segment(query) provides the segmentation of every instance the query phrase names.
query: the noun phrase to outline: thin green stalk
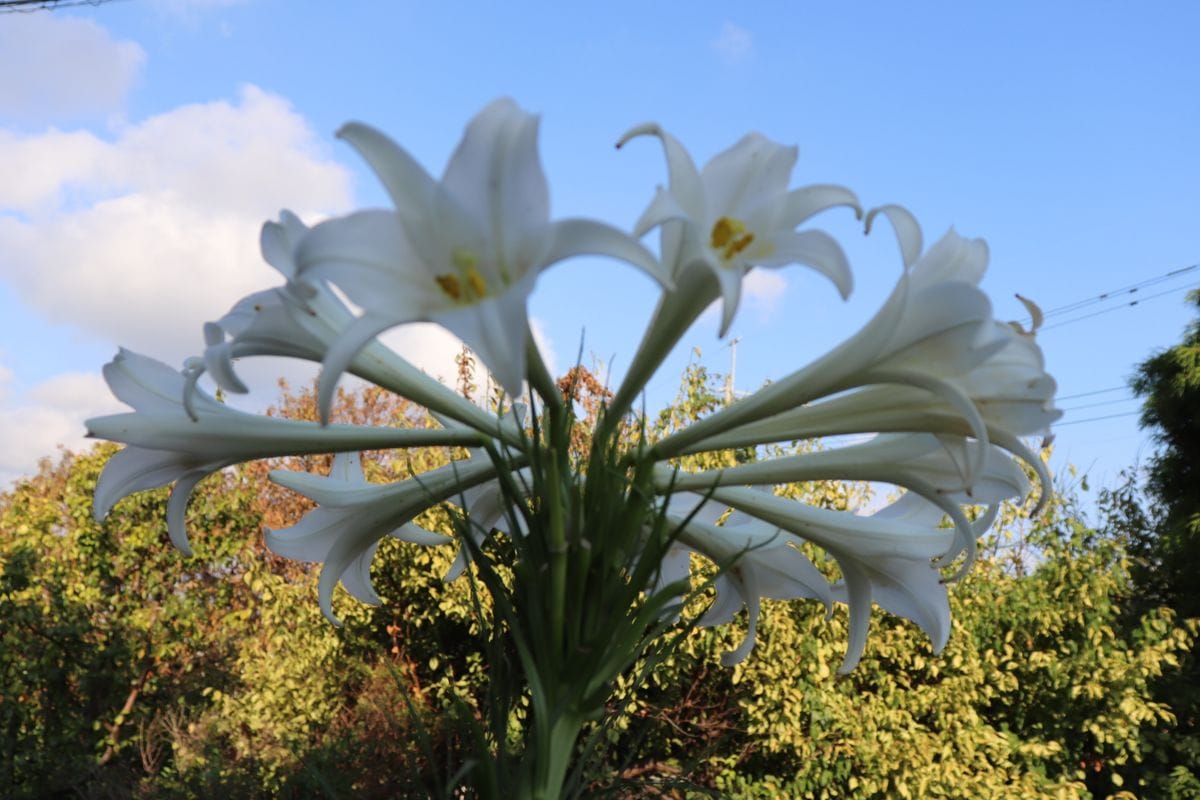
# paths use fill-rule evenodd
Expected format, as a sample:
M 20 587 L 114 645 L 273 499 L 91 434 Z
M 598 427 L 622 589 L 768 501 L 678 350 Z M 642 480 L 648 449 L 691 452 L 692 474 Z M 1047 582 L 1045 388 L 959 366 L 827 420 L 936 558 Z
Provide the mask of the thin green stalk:
M 565 622 L 567 563 L 568 550 L 565 532 L 563 501 L 557 450 L 553 445 L 547 451 L 546 493 L 544 500 L 548 506 L 549 524 L 549 541 L 551 593 L 550 602 L 552 645 L 551 651 L 557 659 L 561 657 Z
M 550 373 L 543 360 L 531 333 L 527 332 L 526 337 L 526 342 L 528 377 L 531 387 L 535 390 L 549 409 L 552 429 L 564 411 L 564 402 L 556 383 Z
M 707 268 L 701 266 L 678 270 L 675 289 L 662 295 L 628 371 L 611 403 L 597 434 L 602 437 L 611 435 L 624 415 L 666 357 L 711 301 L 720 294 L 716 279 Z
M 582 729 L 583 719 L 575 713 L 568 712 L 558 716 L 553 722 L 546 737 L 539 740 L 540 749 L 539 760 L 542 766 L 533 794 L 534 800 L 559 800 L 570 768 L 576 742 Z

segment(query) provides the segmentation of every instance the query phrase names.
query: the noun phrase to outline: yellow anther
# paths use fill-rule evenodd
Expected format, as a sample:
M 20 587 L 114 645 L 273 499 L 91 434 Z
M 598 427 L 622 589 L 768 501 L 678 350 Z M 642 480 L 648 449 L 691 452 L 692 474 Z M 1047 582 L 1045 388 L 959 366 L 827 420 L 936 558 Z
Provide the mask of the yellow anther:
M 489 295 L 488 283 L 478 269 L 478 256 L 473 252 L 463 248 L 456 248 L 451 253 L 451 261 L 456 271 L 436 276 L 435 281 L 445 294 L 454 301 L 469 302 L 485 298 Z
M 486 297 L 488 293 L 487 285 L 483 277 L 473 265 L 467 269 L 465 274 L 468 286 L 473 293 L 474 298 L 478 299 Z
M 459 300 L 462 296 L 462 290 L 458 277 L 452 274 L 445 274 L 436 276 L 435 281 L 445 294 L 454 300 Z
M 711 232 L 711 247 L 719 250 L 725 248 L 734 237 L 745 231 L 745 225 L 739 220 L 728 217 L 721 217 L 715 223 Z
M 713 226 L 710 237 L 710 243 L 713 249 L 719 251 L 725 260 L 729 260 L 743 251 L 752 243 L 755 238 L 753 232 L 747 232 L 745 224 L 738 219 L 727 217 L 720 217 Z

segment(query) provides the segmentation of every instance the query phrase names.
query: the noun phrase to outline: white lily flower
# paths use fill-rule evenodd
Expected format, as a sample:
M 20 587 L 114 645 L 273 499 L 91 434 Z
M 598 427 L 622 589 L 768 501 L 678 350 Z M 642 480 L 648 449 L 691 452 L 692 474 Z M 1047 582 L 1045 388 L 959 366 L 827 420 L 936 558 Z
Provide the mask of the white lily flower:
M 750 134 L 697 170 L 689 154 L 674 137 L 652 123 L 635 127 L 617 142 L 619 148 L 635 136 L 650 135 L 662 140 L 669 173 L 669 187 L 660 189 L 636 225 L 634 235 L 640 237 L 656 227 L 663 226 L 662 257 L 678 279 L 686 270 L 705 268 L 715 279 L 724 302 L 720 335 L 727 331 L 739 305 L 743 278 L 751 267 L 777 267 L 801 262 L 831 279 L 844 299 L 849 295 L 853 283 L 849 265 L 839 244 L 825 232 L 794 230 L 816 213 L 835 206 L 859 207 L 853 193 L 841 186 L 815 185 L 789 191 L 788 185 L 798 152 L 796 147 L 779 145 L 758 134 Z
M 318 224 L 302 242 L 297 253 L 300 278 L 331 281 L 364 311 L 326 355 L 321 384 L 325 393 L 367 341 L 393 326 L 416 321 L 435 321 L 465 341 L 511 396 L 519 396 L 524 378 L 529 340 L 526 302 L 540 272 L 553 263 L 578 254 L 606 255 L 634 264 L 665 284 L 669 282 L 654 256 L 626 233 L 586 218 L 550 222 L 547 186 L 537 152 L 538 118 L 521 110 L 509 99 L 499 99 L 486 107 L 471 121 L 440 182 L 435 182 L 405 151 L 378 131 L 358 123 L 347 124 L 338 134 L 356 148 L 377 173 L 396 206 L 395 211 L 366 211 Z
M 1000 413 L 1049 423 L 1058 416 L 1047 396 L 1055 389 L 1033 340 L 992 319 L 990 302 L 977 285 L 988 264 L 988 250 L 982 240 L 964 240 L 952 230 L 920 257 L 920 229 L 912 217 L 897 205 L 882 208 L 897 231 L 907 270 L 886 303 L 864 329 L 812 364 L 671 436 L 654 447 L 660 457 L 730 446 L 849 432 L 847 416 L 836 411 L 827 417 L 839 431 L 811 428 L 800 436 L 794 421 L 822 406 L 799 408 L 819 398 L 862 387 L 881 387 L 866 397 L 878 404 L 870 426 L 853 428 L 853 432 L 923 431 L 971 435 L 977 441 L 967 473 L 969 479 L 983 469 L 991 439 L 1038 470 L 1045 499 L 1050 480 L 1043 464 L 1019 441 L 1019 434 L 996 425 Z M 852 395 L 831 399 L 828 406 L 855 402 Z M 1034 407 L 1041 413 L 1027 414 Z
M 793 537 L 779 529 L 745 514 L 735 512 L 720 525 L 716 522 L 727 509 L 723 504 L 706 502 L 704 496 L 686 492 L 670 496 L 666 518 L 682 528 L 669 554 L 672 558 L 660 575 L 656 590 L 672 582 L 688 578 L 688 552 L 700 553 L 722 569 L 715 582 L 716 598 L 697 623 L 701 628 L 729 623 L 744 606 L 748 612 L 747 632 L 740 646 L 722 656 L 722 663 L 727 666 L 740 663 L 754 648 L 761 599 L 818 599 L 830 608 L 833 598 L 828 583 L 807 557 L 793 545 Z
M 721 487 L 712 492 L 712 498 L 820 546 L 836 559 L 843 572 L 843 588 L 835 588 L 835 598 L 847 601 L 850 613 L 850 633 L 847 654 L 839 672 L 844 674 L 852 670 L 861 657 L 868 634 L 871 602 L 876 602 L 894 614 L 912 620 L 926 633 L 938 653 L 944 646 L 950 631 L 950 615 L 945 582 L 931 561 L 952 546 L 955 531 L 936 527 L 941 511 L 913 493 L 906 494 L 898 502 L 868 517 L 823 509 L 751 489 Z M 998 507 L 991 507 L 986 515 L 971 525 L 981 533 L 994 519 Z
M 885 304 L 862 330 L 818 360 L 722 410 L 666 438 L 654 447 L 661 458 L 672 457 L 697 446 L 707 449 L 718 434 L 789 411 L 826 396 L 864 386 L 910 387 L 959 416 L 979 445 L 972 460 L 971 475 L 981 468 L 988 442 L 987 424 L 963 387 L 953 382 L 988 360 L 1008 344 L 993 319 L 990 301 L 977 285 L 987 266 L 987 249 L 984 241 L 962 239 L 952 230 L 910 266 Z M 914 251 L 920 251 L 919 228 L 906 211 L 891 207 L 888 216 L 902 221 L 897 226 L 907 267 Z
M 843 580 L 833 586 L 834 599 L 847 603 L 850 613 L 850 640 L 846 657 L 839 671 L 844 675 L 856 666 L 862 654 L 869 631 L 870 605 L 874 602 L 890 613 L 916 622 L 931 640 L 935 653 L 941 652 L 949 638 L 951 618 L 945 579 L 941 579 L 937 570 L 909 557 L 883 557 L 856 559 L 851 555 L 843 555 L 838 561 L 843 573 Z M 940 521 L 942 511 L 911 491 L 874 514 L 872 518 L 893 524 L 932 528 Z M 988 529 L 998 516 L 999 506 L 991 505 L 972 525 L 974 535 L 978 536 Z
M 717 470 L 681 475 L 674 479 L 672 488 L 680 490 L 701 490 L 720 485 L 766 485 L 825 480 L 839 480 L 883 482 L 906 488 L 949 515 L 959 533 L 956 547 L 939 554 L 947 565 L 961 552 L 968 555 L 956 579 L 974 562 L 977 534 L 959 504 L 990 505 L 1026 495 L 1030 485 L 1024 471 L 1000 448 L 990 445 L 986 447 L 983 467 L 970 473 L 973 445 L 961 436 L 920 434 L 880 435 L 862 444 L 784 457 Z
M 673 489 L 701 491 L 715 485 L 766 485 L 825 480 L 873 481 L 889 483 L 907 488 L 928 487 L 942 497 L 961 503 L 989 504 L 1024 495 L 1030 486 L 1024 472 L 998 447 L 988 447 L 984 471 L 974 476 L 968 475 L 968 442 L 957 436 L 918 433 L 877 436 L 866 442 L 845 447 L 797 454 L 720 469 L 678 475 L 673 480 Z
M 490 478 L 495 474 L 495 465 L 481 460 L 475 463 L 456 462 L 393 484 L 370 484 L 363 478 L 358 456 L 348 456 L 339 461 L 339 468 L 328 477 L 310 474 L 275 470 L 270 475 L 272 481 L 317 501 L 318 507 L 310 511 L 295 525 L 285 529 L 265 531 L 265 540 L 269 550 L 288 558 L 323 563 L 318 583 L 319 604 L 324 614 L 334 625 L 341 625 L 332 610 L 332 592 L 340 581 L 357 599 L 376 604 L 380 601 L 370 584 L 369 566 L 379 543 L 386 535 L 424 545 L 453 544 L 452 538 L 428 532 L 411 523 L 412 519 L 426 509 Z
M 626 412 L 660 364 L 702 312 L 715 298 L 724 297 L 720 336 L 725 335 L 739 306 L 744 275 L 752 267 L 778 267 L 794 263 L 806 264 L 830 278 L 844 298 L 852 290 L 852 276 L 843 250 L 831 236 L 818 230 L 795 231 L 815 214 L 842 205 L 861 213 L 856 197 L 847 188 L 831 185 L 812 185 L 789 191 L 787 187 L 797 155 L 797 148 L 781 146 L 753 133 L 711 160 L 700 172 L 680 143 L 654 123 L 634 127 L 618 143 L 618 148 L 639 135 L 659 137 L 665 150 L 670 186 L 660 190 L 635 227 L 635 235 L 641 236 L 654 227 L 661 227 L 661 260 L 670 271 L 676 287 L 662 296 L 627 373 L 609 408 L 613 419 Z
M 295 250 L 310 231 L 296 216 L 284 210 L 279 223 L 269 222 L 262 227 L 261 246 L 264 259 L 288 280 L 284 286 L 252 294 L 237 303 L 222 319 L 204 325 L 206 345 L 203 368 L 192 369 L 187 402 L 190 407 L 191 387 L 205 368 L 225 391 L 244 393 L 248 390 L 233 369 L 233 359 L 254 356 L 279 356 L 321 362 L 356 319 L 346 305 L 321 281 L 302 280 L 296 275 Z M 358 376 L 494 436 L 501 429 L 496 418 L 421 371 L 378 341 L 371 341 L 358 351 L 345 369 Z M 318 396 L 318 406 L 322 420 L 328 421 L 336 384 L 329 382 Z
M 187 501 L 196 484 L 207 475 L 234 464 L 260 458 L 353 450 L 401 447 L 478 444 L 480 434 L 467 430 L 425 430 L 346 425 L 320 426 L 314 423 L 248 414 L 231 408 L 198 390 L 191 391 L 191 415 L 185 411 L 183 400 L 187 376 L 160 362 L 124 349 L 104 368 L 105 379 L 114 395 L 135 411 L 87 420 L 88 435 L 130 445 L 113 456 L 102 471 L 94 496 L 94 516 L 101 521 L 121 498 L 135 492 L 175 483 L 167 507 L 168 530 L 172 543 L 186 555 L 192 555 L 184 521 Z
M 994 320 L 971 322 L 977 315 L 967 314 L 964 322 L 914 341 L 911 332 L 899 340 L 907 344 L 899 350 L 889 349 L 890 362 L 862 371 L 855 382 L 879 381 L 879 385 L 868 385 L 735 428 L 685 447 L 682 452 L 750 446 L 772 442 L 874 432 L 927 432 L 976 437 L 982 428 L 987 440 L 1027 462 L 1037 472 L 1041 486 L 1038 508 L 1048 498 L 1051 479 L 1042 460 L 1019 440 L 1023 436 L 1047 436 L 1052 423 L 1062 415 L 1052 402 L 1057 383 L 1045 370 L 1044 359 L 1033 334 Z M 922 258 L 912 273 L 918 292 L 939 297 L 941 288 L 960 293 L 965 281 L 976 280 L 983 274 L 979 258 L 959 259 Z M 988 448 L 982 445 L 975 451 L 967 478 L 982 468 Z M 830 372 L 844 368 L 829 358 L 822 360 Z M 962 252 L 970 252 L 952 238 L 943 242 Z M 1023 298 L 1035 320 L 1041 315 L 1036 306 Z M 812 375 L 818 371 L 806 367 L 802 372 Z M 843 389 L 844 384 L 821 388 Z M 880 324 L 881 313 L 870 326 Z M 961 271 L 946 268 L 956 264 Z
M 310 229 L 290 211 L 283 210 L 279 222 L 266 222 L 260 232 L 260 246 L 264 259 L 287 279 L 284 286 L 255 293 L 241 300 L 221 320 L 206 323 L 204 327 L 205 342 L 204 367 L 222 389 L 236 393 L 246 393 L 248 389 L 233 370 L 234 358 L 255 355 L 273 355 L 320 361 L 336 330 L 350 321 L 351 315 L 336 298 L 319 298 L 320 287 L 297 280 L 293 250 Z

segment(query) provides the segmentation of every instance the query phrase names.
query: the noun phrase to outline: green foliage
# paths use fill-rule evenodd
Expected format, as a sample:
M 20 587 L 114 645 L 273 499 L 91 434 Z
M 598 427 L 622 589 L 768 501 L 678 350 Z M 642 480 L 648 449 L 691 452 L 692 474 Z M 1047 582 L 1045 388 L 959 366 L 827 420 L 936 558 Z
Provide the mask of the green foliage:
M 1150 698 L 1151 682 L 1173 668 L 1194 639 L 1194 628 L 1176 626 L 1168 609 L 1148 612 L 1126 633 L 1120 603 L 1130 590 L 1129 561 L 1116 538 L 1085 528 L 1068 498 L 1059 497 L 1031 524 L 1014 508 L 1006 508 L 996 534 L 981 544 L 982 559 L 966 580 L 950 588 L 955 630 L 945 651 L 937 657 L 916 627 L 884 614 L 877 616 L 863 663 L 848 676 L 836 676 L 848 633 L 842 610 L 827 620 L 822 606 L 766 601 L 754 654 L 731 671 L 719 666 L 720 652 L 735 646 L 741 630 L 698 631 L 654 674 L 650 688 L 638 693 L 612 744 L 626 774 L 663 782 L 681 774 L 737 797 L 1105 797 L 1121 791 L 1153 791 L 1139 765 L 1153 754 L 1152 732 L 1175 721 L 1169 706 Z M 810 502 L 841 508 L 854 501 L 845 487 L 779 487 Z M 681 423 L 689 408 L 703 414 L 706 392 L 693 389 L 674 410 Z M 714 385 L 702 371 L 692 371 L 687 379 Z
M 1159 508 L 1158 533 L 1155 544 L 1156 568 L 1167 571 L 1173 599 L 1182 614 L 1200 617 L 1200 592 L 1196 591 L 1193 578 L 1200 563 L 1196 545 L 1200 540 L 1200 495 L 1196 490 L 1200 482 L 1200 321 L 1199 315 L 1189 327 L 1180 343 L 1153 356 L 1141 364 L 1131 384 L 1135 392 L 1144 399 L 1141 424 L 1152 432 L 1160 448 L 1149 463 L 1147 489 Z M 1200 314 L 1200 290 L 1189 294 L 1189 300 Z
M 93 454 L 45 466 L 38 476 L 17 486 L 0 505 L 3 578 L 0 587 L 0 668 L 4 675 L 0 714 L 4 738 L 0 783 L 20 787 L 29 796 L 41 791 L 64 791 L 92 775 L 100 764 L 132 765 L 140 730 L 152 720 L 149 709 L 166 697 L 181 703 L 201 702 L 205 686 L 225 686 L 230 678 L 224 668 L 231 643 L 224 624 L 239 606 L 239 589 L 227 577 L 237 574 L 237 540 L 225 533 L 254 523 L 244 494 L 216 492 L 210 482 L 200 524 L 211 533 L 197 541 L 197 556 L 187 564 L 163 545 L 161 526 L 165 498 L 162 493 L 143 495 L 121 504 L 108 525 L 99 525 L 91 519 L 91 495 L 100 467 L 112 449 L 99 447 Z
M 462 782 L 460 767 L 474 747 L 454 722 L 488 713 L 488 687 L 497 677 L 484 663 L 485 638 L 470 581 L 442 582 L 453 552 L 385 541 L 376 562 L 374 582 L 385 604 L 370 609 L 341 594 L 334 599 L 345 627 L 332 628 L 315 605 L 315 571 L 276 559 L 261 549 L 259 527 L 286 525 L 305 509 L 266 483 L 261 466 L 225 471 L 201 485 L 188 510 L 196 557 L 184 558 L 165 543 L 164 491 L 134 495 L 102 525 L 91 520 L 90 494 L 109 447 L 45 466 L 0 500 L 0 795 L 19 798 L 70 794 L 87 797 L 444 797 Z M 741 641 L 739 625 L 688 632 L 680 647 L 655 664 L 644 686 L 620 669 L 607 724 L 588 723 L 604 745 L 582 778 L 586 789 L 618 796 L 717 794 L 736 797 L 1199 797 L 1200 788 L 1169 737 L 1177 710 L 1151 690 L 1192 646 L 1195 630 L 1166 609 L 1131 608 L 1132 568 L 1121 537 L 1083 527 L 1068 500 L 1059 499 L 1031 525 L 1010 508 L 972 574 L 951 589 L 955 631 L 940 657 L 913 624 L 879 613 L 862 664 L 848 676 L 835 675 L 846 644 L 846 613 L 803 602 L 765 602 L 755 652 L 733 670 L 719 666 L 720 655 Z M 720 406 L 719 379 L 695 366 L 678 401 L 650 430 L 657 436 Z M 866 487 L 829 484 L 782 487 L 777 490 L 835 509 L 861 502 Z M 520 696 L 508 711 L 505 751 L 519 755 L 529 708 Z M 366 397 L 353 411 L 415 426 L 425 419 Z M 381 454 L 368 459 L 368 476 L 377 481 L 408 467 Z M 418 522 L 451 533 L 454 521 L 443 507 Z M 411 453 L 423 469 L 445 462 L 448 452 Z M 759 454 L 732 451 L 714 456 L 729 465 Z M 832 574 L 836 567 L 813 551 L 817 565 Z M 703 610 L 702 597 L 683 616 Z M 319 459 L 292 466 L 322 468 Z
M 1124 539 L 1133 558 L 1134 587 L 1129 595 L 1130 627 L 1137 627 L 1139 616 L 1160 605 L 1172 609 L 1179 619 L 1200 619 L 1200 589 L 1195 578 L 1200 568 L 1200 445 L 1200 315 L 1192 321 L 1179 344 L 1155 354 L 1139 365 L 1130 385 L 1143 400 L 1141 425 L 1152 433 L 1159 447 L 1147 466 L 1144 486 L 1138 487 L 1136 474 L 1127 474 L 1124 483 L 1101 496 L 1109 526 Z M 1154 755 L 1145 777 L 1163 797 L 1200 796 L 1200 651 L 1194 646 L 1186 655 L 1181 669 L 1157 681 L 1152 692 L 1162 702 L 1169 702 L 1178 714 L 1178 725 L 1151 733 Z M 1193 291 L 1187 299 L 1200 312 L 1200 291 Z

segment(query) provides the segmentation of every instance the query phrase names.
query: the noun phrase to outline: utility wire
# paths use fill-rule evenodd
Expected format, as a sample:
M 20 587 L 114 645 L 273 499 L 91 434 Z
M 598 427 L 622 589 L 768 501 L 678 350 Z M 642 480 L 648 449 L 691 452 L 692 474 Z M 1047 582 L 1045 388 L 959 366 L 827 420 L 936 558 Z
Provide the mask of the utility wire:
M 1134 294 L 1147 287 L 1171 280 L 1185 274 L 1200 270 L 1200 262 L 1192 265 L 1174 270 L 1116 289 L 1110 290 L 1088 298 L 1043 311 L 1043 317 L 1048 318 L 1075 311 L 1088 306 L 1113 300 L 1123 295 Z
M 1115 311 L 1126 309 L 1146 301 L 1191 288 L 1200 287 L 1200 284 L 1191 284 L 1177 287 L 1121 304 L 1080 316 L 1071 318 L 1051 325 L 1046 325 L 1039 329 L 1039 333 Z
M 1056 428 L 1068 425 L 1080 424 L 1102 420 L 1138 415 L 1142 412 L 1140 411 L 1134 411 L 1081 419 L 1082 420 L 1070 420 L 1053 424 L 1052 427 Z
M 1063 396 L 1056 397 L 1056 400 L 1061 401 L 1086 397 L 1118 391 L 1128 390 L 1129 386 L 1121 385 L 1120 386 Z
M 1134 401 L 1138 399 L 1132 396 L 1121 398 L 1120 399 L 1097 402 L 1063 408 L 1061 410 L 1065 412 L 1097 407 L 1106 406 Z
M 43 10 L 52 10 L 56 8 L 64 8 L 87 5 L 92 6 L 98 6 L 107 2 L 111 2 L 115 0 L 0 0 L 0 14 L 11 13 L 30 13 Z

